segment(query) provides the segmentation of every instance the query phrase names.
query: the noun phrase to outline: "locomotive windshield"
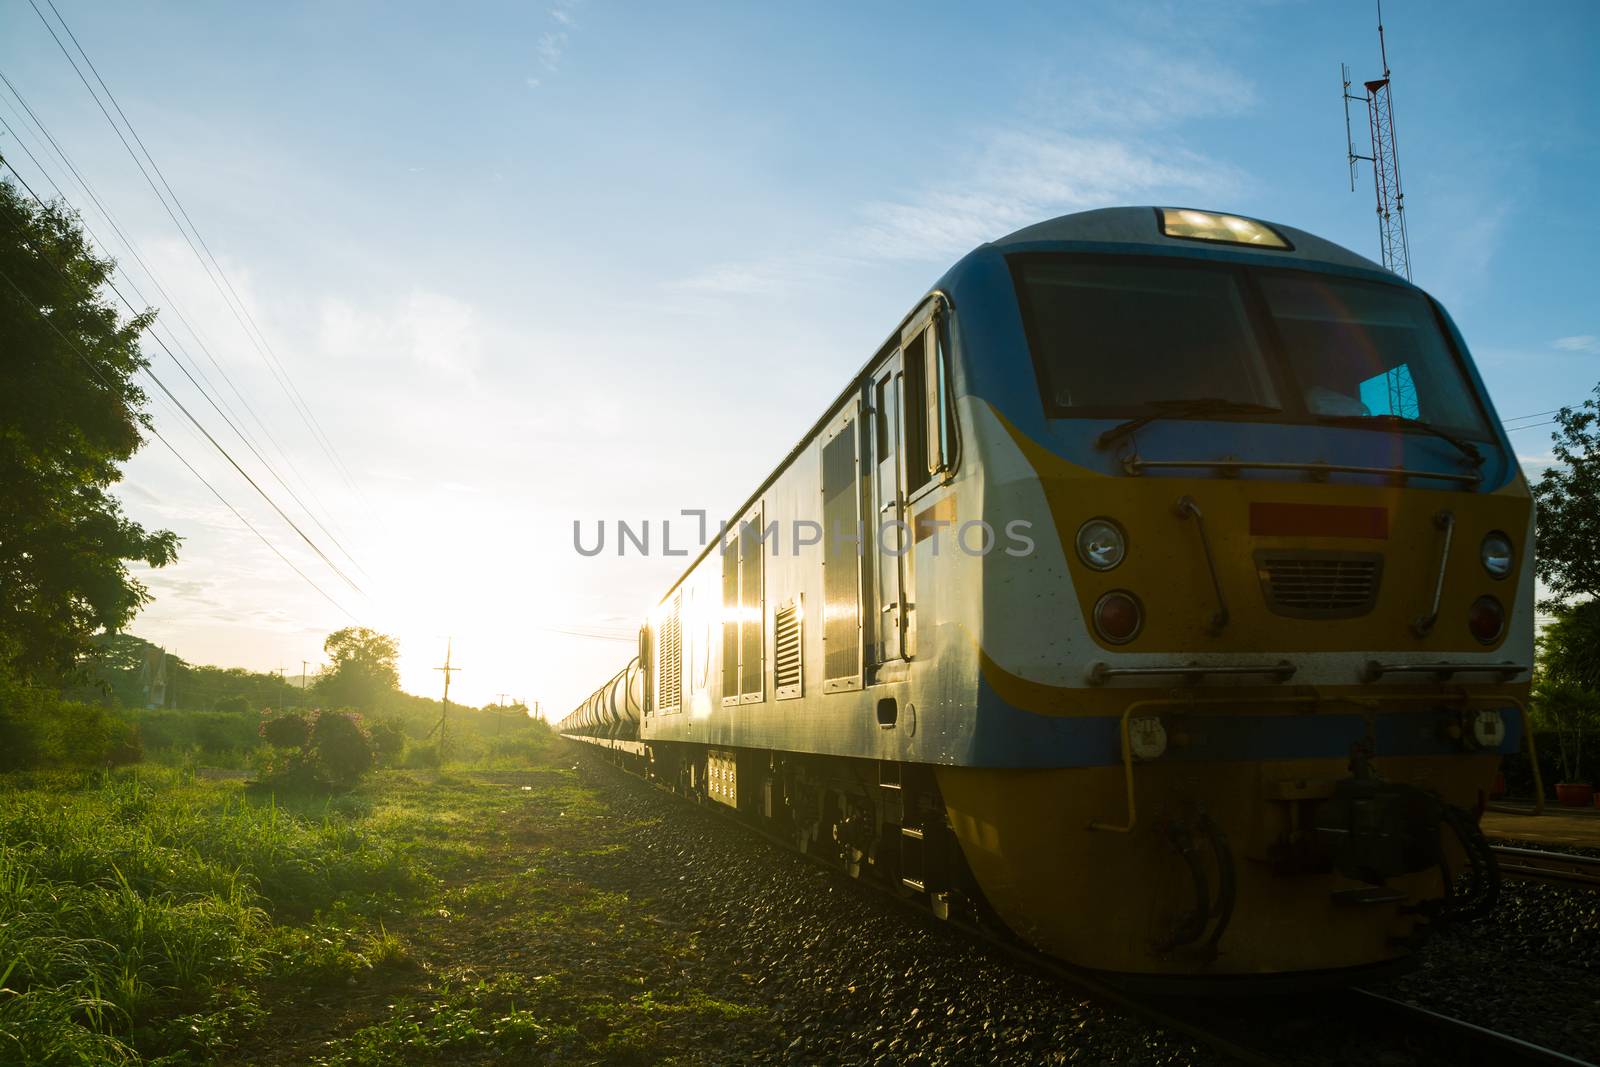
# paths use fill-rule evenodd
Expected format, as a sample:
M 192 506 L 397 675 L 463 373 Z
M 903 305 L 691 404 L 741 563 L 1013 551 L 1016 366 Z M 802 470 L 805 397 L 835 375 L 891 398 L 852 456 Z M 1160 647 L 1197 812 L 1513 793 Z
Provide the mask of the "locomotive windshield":
M 1412 420 L 1472 436 L 1487 436 L 1482 411 L 1427 299 L 1412 289 L 1304 272 L 1240 268 L 1226 265 L 1084 257 L 1029 256 L 1012 261 L 1022 312 L 1047 409 L 1056 417 L 1135 415 L 1181 401 L 1223 401 L 1242 406 L 1233 414 L 1276 421 L 1358 420 L 1365 415 L 1387 425 L 1395 419 Z

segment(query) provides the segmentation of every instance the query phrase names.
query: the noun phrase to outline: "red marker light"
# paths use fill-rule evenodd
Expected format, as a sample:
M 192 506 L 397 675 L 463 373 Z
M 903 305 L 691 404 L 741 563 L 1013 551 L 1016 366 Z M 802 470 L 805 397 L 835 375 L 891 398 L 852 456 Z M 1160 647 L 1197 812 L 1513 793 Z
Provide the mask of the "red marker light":
M 1105 594 L 1096 603 L 1093 613 L 1094 626 L 1102 639 L 1111 644 L 1124 644 L 1136 637 L 1142 626 L 1142 609 L 1135 595 L 1125 591 L 1117 590 Z
M 1498 639 L 1503 631 L 1505 623 L 1505 614 L 1503 606 L 1495 597 L 1484 595 L 1475 600 L 1469 609 L 1468 618 L 1468 626 L 1475 639 L 1484 644 L 1491 644 Z

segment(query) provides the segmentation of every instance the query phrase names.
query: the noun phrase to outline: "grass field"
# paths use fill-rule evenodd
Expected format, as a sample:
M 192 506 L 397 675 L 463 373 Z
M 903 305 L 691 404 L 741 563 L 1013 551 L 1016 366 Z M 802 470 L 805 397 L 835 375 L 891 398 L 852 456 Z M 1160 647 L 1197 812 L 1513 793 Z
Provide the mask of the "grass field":
M 489 1062 L 652 1062 L 690 1057 L 706 1032 L 762 1025 L 757 1012 L 697 990 L 674 963 L 698 952 L 692 934 L 652 920 L 624 888 L 586 879 L 584 859 L 627 847 L 633 828 L 608 817 L 597 795 L 582 784 L 562 743 L 541 731 L 483 766 L 379 773 L 357 790 L 331 797 L 287 797 L 258 792 L 241 780 L 213 780 L 190 771 L 146 767 L 78 777 L 6 776 L 0 792 L 0 1064 L 231 1063 L 387 1064 Z

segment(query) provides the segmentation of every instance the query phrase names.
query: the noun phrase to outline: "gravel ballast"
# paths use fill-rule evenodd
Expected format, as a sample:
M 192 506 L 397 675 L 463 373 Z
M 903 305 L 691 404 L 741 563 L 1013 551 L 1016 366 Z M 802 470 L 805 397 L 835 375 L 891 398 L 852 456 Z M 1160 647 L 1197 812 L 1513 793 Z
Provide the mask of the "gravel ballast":
M 580 858 L 583 877 L 649 903 L 650 911 L 694 930 L 704 965 L 723 969 L 724 996 L 763 1007 L 780 1036 L 772 1046 L 747 1046 L 739 1051 L 746 1061 L 809 1063 L 1028 1063 L 1206 1064 L 1231 1062 L 1225 1055 L 1124 1011 L 1090 1000 L 1070 986 L 962 933 L 916 915 L 735 825 L 676 800 L 580 748 L 576 758 L 584 785 L 599 792 L 612 815 L 639 828 L 633 849 Z M 1589 1060 L 1600 1053 L 1600 893 L 1508 880 L 1494 919 L 1441 931 L 1426 946 L 1419 969 L 1374 990 Z M 1433 1062 L 1426 1043 L 1407 1049 L 1357 1017 L 1322 1016 L 1265 1028 L 1285 1063 L 1338 1063 L 1352 1056 L 1396 1066 Z
M 673 798 L 585 753 L 579 771 L 586 785 L 600 792 L 615 818 L 636 823 L 640 831 L 636 850 L 582 858 L 585 879 L 651 900 L 651 910 L 695 928 L 705 962 L 725 967 L 728 998 L 763 1002 L 782 1032 L 781 1047 L 742 1050 L 744 1056 L 766 1062 L 867 1064 L 948 1063 L 1223 1064 L 1230 1060 L 1137 1018 L 1084 999 L 1065 985 L 930 919 L 922 919 L 829 871 Z

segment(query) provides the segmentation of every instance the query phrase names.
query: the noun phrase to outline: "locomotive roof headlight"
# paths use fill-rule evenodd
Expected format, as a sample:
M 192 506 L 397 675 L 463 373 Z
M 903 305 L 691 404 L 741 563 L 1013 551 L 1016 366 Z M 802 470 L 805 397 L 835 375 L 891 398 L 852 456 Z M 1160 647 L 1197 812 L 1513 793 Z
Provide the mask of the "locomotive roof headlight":
M 1128 723 L 1128 742 L 1131 753 L 1137 760 L 1153 760 L 1163 755 L 1167 749 L 1168 737 L 1163 722 L 1158 716 L 1131 718 Z
M 1163 236 L 1249 245 L 1285 250 L 1293 249 L 1290 243 L 1272 227 L 1258 221 L 1227 214 L 1190 209 L 1160 208 L 1158 212 Z
M 1476 599 L 1469 608 L 1468 617 L 1468 628 L 1476 639 L 1483 644 L 1493 644 L 1502 634 L 1505 624 L 1505 614 L 1503 606 L 1495 597 L 1486 595 Z
M 1514 549 L 1508 536 L 1500 531 L 1494 531 L 1485 536 L 1480 547 L 1480 558 L 1487 573 L 1494 579 L 1504 579 L 1511 573 L 1514 563 Z
M 1093 608 L 1093 620 L 1096 631 L 1105 642 L 1112 644 L 1124 644 L 1134 639 L 1142 627 L 1142 608 L 1134 595 L 1124 590 L 1115 590 L 1102 595 Z
M 1491 709 L 1478 710 L 1473 716 L 1471 725 L 1473 739 L 1480 748 L 1497 748 L 1505 739 L 1505 727 L 1503 715 L 1500 711 Z
M 1092 518 L 1081 525 L 1076 536 L 1076 547 L 1080 558 L 1085 565 L 1095 570 L 1107 572 L 1122 563 L 1126 550 L 1126 537 L 1118 524 L 1107 518 Z

